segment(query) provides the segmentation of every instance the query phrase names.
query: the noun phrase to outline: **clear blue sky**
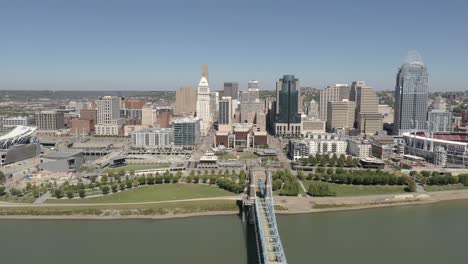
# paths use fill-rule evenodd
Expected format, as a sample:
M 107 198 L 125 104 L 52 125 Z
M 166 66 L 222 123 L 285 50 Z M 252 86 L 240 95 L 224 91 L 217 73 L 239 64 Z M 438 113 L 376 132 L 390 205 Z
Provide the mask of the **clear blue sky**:
M 264 89 L 273 89 L 275 80 L 285 74 L 295 74 L 305 86 L 323 87 L 335 83 L 349 83 L 360 78 L 377 89 L 393 89 L 397 70 L 408 50 L 418 49 L 430 72 L 430 90 L 468 90 L 468 0 L 398 0 L 386 1 L 366 0 L 320 1 L 238 0 L 188 1 L 88 0 L 84 1 L 44 0 L 0 0 L 0 89 L 111 90 L 173 90 L 181 86 L 196 86 L 199 80 L 201 63 L 209 64 L 210 87 L 221 90 L 223 81 L 238 81 L 243 89 L 249 79 L 259 80 Z

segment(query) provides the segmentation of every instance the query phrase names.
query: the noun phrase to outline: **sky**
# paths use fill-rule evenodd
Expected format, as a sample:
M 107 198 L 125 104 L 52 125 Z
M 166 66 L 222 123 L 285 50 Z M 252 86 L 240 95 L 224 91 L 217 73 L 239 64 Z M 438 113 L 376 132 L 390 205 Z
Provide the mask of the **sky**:
M 418 50 L 428 68 L 430 91 L 468 90 L 468 0 L 394 0 L 390 1 L 358 0 L 297 1 L 293 0 L 238 0 L 234 1 L 212 0 L 201 1 L 85 0 L 64 1 L 60 0 L 0 0 L 0 89 L 101 90 L 174 90 L 183 86 L 196 87 L 199 81 L 201 64 L 208 64 L 211 90 L 221 90 L 224 81 L 238 81 L 241 89 L 245 89 L 249 80 L 259 80 L 262 89 L 273 89 L 276 80 L 284 74 L 295 74 L 303 86 L 322 88 L 335 83 L 350 83 L 355 80 L 364 80 L 377 90 L 394 89 L 396 72 L 410 50 Z

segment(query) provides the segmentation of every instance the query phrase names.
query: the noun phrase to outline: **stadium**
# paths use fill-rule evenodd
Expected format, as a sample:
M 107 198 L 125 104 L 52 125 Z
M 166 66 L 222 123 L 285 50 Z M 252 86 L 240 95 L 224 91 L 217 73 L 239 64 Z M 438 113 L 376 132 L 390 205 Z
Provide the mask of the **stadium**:
M 37 141 L 34 135 L 35 135 L 36 128 L 27 126 L 18 126 L 8 133 L 4 135 L 0 136 L 0 167 L 9 164 L 23 160 L 35 157 L 40 153 L 40 145 Z
M 405 151 L 406 154 L 414 155 L 425 158 L 428 161 L 438 166 L 463 167 L 468 166 L 468 134 L 464 133 L 432 133 L 432 134 L 421 132 L 415 133 L 407 133 L 403 134 L 404 139 L 406 144 Z

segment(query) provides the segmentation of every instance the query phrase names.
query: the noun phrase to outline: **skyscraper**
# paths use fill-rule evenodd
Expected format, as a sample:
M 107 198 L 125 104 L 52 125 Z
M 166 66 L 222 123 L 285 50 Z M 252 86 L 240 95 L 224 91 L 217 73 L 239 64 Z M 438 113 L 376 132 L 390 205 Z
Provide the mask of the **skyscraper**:
M 299 113 L 299 92 L 298 88 L 300 87 L 298 78 L 297 80 L 294 75 L 285 75 L 276 83 L 276 100 L 274 120 L 274 133 L 277 135 L 293 135 L 301 133 L 301 116 Z
M 328 102 L 335 101 L 349 100 L 350 88 L 347 84 L 334 84 L 336 85 L 328 86 L 324 89 L 320 91 L 320 103 L 319 101 L 320 107 L 319 109 L 320 113 L 319 118 L 324 121 L 328 120 L 327 119 L 327 110 Z
M 355 126 L 361 133 L 370 134 L 374 134 L 378 131 L 382 130 L 383 126 L 383 116 L 378 113 L 378 99 L 377 95 L 375 91 L 372 87 L 367 86 L 364 81 L 356 81 L 351 84 L 350 100 L 355 102 L 356 106 L 355 113 Z
M 231 97 L 227 97 L 223 96 L 221 100 L 219 100 L 218 123 L 221 125 L 230 125 L 232 121 L 232 115 L 231 111 L 232 109 L 231 107 L 232 101 Z
M 354 122 L 355 110 L 355 102 L 346 100 L 341 101 L 336 101 L 328 102 L 327 109 L 327 118 L 326 125 L 327 131 L 332 132 L 338 128 L 343 128 L 347 130 L 353 127 Z
M 228 96 L 232 98 L 232 100 L 238 100 L 238 83 L 236 82 L 224 82 L 224 91 L 223 96 Z
M 202 77 L 198 86 L 197 93 L 197 105 L 196 103 L 197 116 L 200 120 L 200 130 L 203 137 L 211 126 L 211 118 L 210 91 L 207 79 L 204 77 Z
M 175 114 L 176 115 L 189 115 L 195 113 L 196 109 L 196 101 L 197 95 L 195 91 L 195 90 L 190 87 L 185 87 L 177 90 L 176 93 Z
M 428 74 L 426 66 L 424 65 L 418 52 L 413 51 L 409 53 L 405 62 L 400 68 L 396 77 L 395 95 L 394 134 L 396 135 L 400 135 L 406 132 L 410 132 L 411 129 L 424 130 L 425 128 L 427 113 L 428 89 Z

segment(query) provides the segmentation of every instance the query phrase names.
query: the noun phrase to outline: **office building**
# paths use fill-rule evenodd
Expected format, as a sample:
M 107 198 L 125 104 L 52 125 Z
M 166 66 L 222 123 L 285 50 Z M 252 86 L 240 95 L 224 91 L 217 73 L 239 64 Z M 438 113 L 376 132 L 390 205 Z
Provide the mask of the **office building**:
M 446 111 L 447 110 L 447 106 L 446 102 L 442 97 L 438 96 L 432 103 L 432 110 Z
M 236 100 L 237 101 L 239 97 L 238 94 L 239 92 L 238 87 L 238 83 L 236 82 L 224 82 L 224 91 L 223 96 L 228 96 L 232 98 L 232 100 Z
M 175 109 L 174 114 L 179 116 L 186 115 L 192 115 L 196 112 L 196 108 L 197 94 L 193 88 L 189 87 L 183 87 L 185 88 L 181 88 L 176 91 L 176 96 Z
M 265 111 L 264 106 L 264 101 L 259 99 L 259 95 L 258 82 L 256 81 L 249 81 L 249 87 L 248 91 L 241 92 L 240 115 L 241 123 L 253 124 L 257 113 L 262 113 Z
M 232 106 L 232 101 L 231 97 L 225 96 L 223 96 L 221 100 L 219 100 L 218 122 L 219 125 L 230 125 L 232 122 L 232 112 L 231 114 L 232 109 L 231 104 Z
M 75 135 L 90 135 L 93 131 L 94 133 L 95 125 L 93 120 L 92 120 L 72 119 L 74 120 L 71 120 L 70 133 L 70 134 Z
M 319 107 L 320 114 L 319 118 L 324 121 L 327 121 L 327 110 L 328 102 L 335 101 L 349 100 L 350 98 L 350 87 L 346 84 L 334 84 L 336 85 L 329 86 L 324 89 L 320 91 L 320 103 Z
M 166 147 L 171 146 L 173 142 L 174 132 L 172 128 L 148 128 L 144 129 L 130 133 L 132 145 L 134 147 L 142 147 L 149 148 L 162 147 Z
M 171 127 L 170 124 L 172 116 L 172 108 L 164 107 L 158 107 L 156 110 L 156 122 L 159 128 L 169 128 Z
M 95 124 L 97 121 L 97 110 L 93 109 L 81 109 L 80 111 L 80 115 L 79 119 L 84 120 L 92 120 Z
M 351 101 L 343 100 L 345 101 L 336 101 L 328 102 L 328 108 L 326 126 L 328 132 L 333 132 L 337 129 L 341 128 L 347 130 L 353 128 L 355 112 L 355 102 Z
M 201 133 L 200 131 L 201 123 L 199 118 L 187 117 L 183 118 L 174 120 L 173 124 L 174 136 L 174 145 L 179 146 L 192 147 L 200 143 L 200 139 Z
M 316 101 L 312 99 L 307 105 L 306 114 L 308 118 L 316 119 L 320 118 L 319 105 Z
M 64 113 L 62 112 L 55 111 L 51 110 L 53 111 L 42 111 L 38 113 L 35 113 L 35 120 L 37 128 L 42 131 L 48 131 L 64 129 Z
M 394 111 L 392 107 L 388 105 L 380 105 L 379 103 L 378 108 L 378 113 L 382 115 L 383 117 L 383 123 L 393 123 L 394 121 Z
M 427 112 L 428 92 L 428 74 L 426 66 L 423 63 L 420 56 L 417 52 L 410 52 L 404 64 L 400 68 L 397 74 L 395 90 L 395 104 L 394 108 L 395 112 L 394 119 L 394 129 L 393 133 L 396 135 L 401 135 L 406 132 L 410 132 L 411 129 L 415 129 L 420 131 L 425 129 Z
M 373 88 L 366 85 L 364 81 L 356 81 L 351 84 L 350 101 L 355 101 L 356 106 L 355 113 L 355 123 L 354 127 L 361 133 L 373 135 L 378 131 L 382 130 L 383 126 L 383 116 L 378 113 L 378 98 L 376 93 Z
M 196 116 L 200 119 L 200 127 L 201 135 L 204 136 L 208 133 L 207 132 L 211 126 L 211 108 L 210 99 L 211 99 L 209 86 L 206 78 L 202 77 L 198 86 L 197 93 L 197 112 Z
M 300 105 L 299 104 L 299 91 L 300 87 L 299 80 L 293 75 L 284 75 L 276 84 L 276 101 L 274 109 L 274 131 L 273 131 L 275 135 L 299 135 L 301 132 L 301 116 L 299 112 Z

